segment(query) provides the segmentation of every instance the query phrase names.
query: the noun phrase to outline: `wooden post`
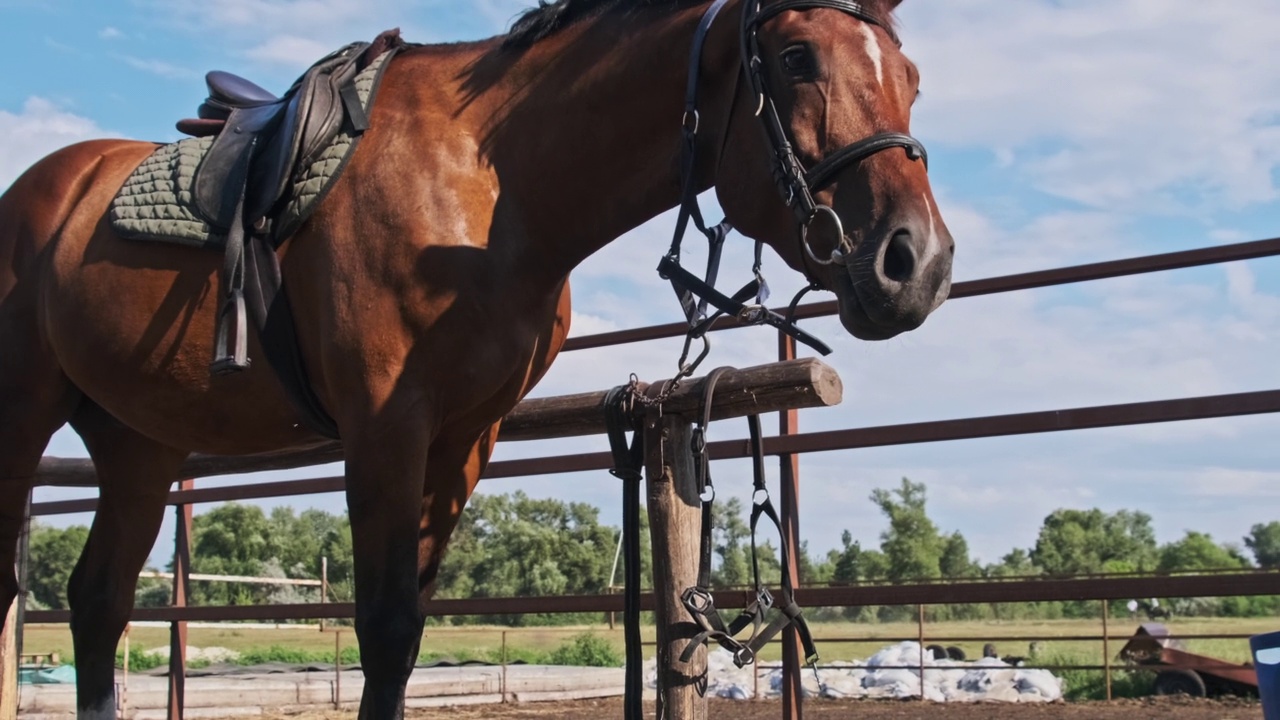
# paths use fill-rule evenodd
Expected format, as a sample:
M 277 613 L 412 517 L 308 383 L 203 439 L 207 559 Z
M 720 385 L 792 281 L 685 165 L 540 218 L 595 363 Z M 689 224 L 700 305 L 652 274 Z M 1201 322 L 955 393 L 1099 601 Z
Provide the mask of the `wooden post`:
M 327 603 L 328 587 L 328 563 L 327 556 L 322 556 L 321 573 L 321 586 L 319 603 L 323 604 Z M 325 631 L 326 625 L 325 618 L 321 617 L 319 621 L 319 628 L 321 632 Z
M 18 700 L 18 674 L 19 658 L 16 641 L 17 605 L 22 596 L 20 594 L 8 609 L 3 632 L 0 636 L 0 720 L 15 720 L 17 716 Z
M 18 681 L 18 670 L 21 663 L 23 609 L 27 595 L 26 571 L 28 560 L 31 493 L 28 491 L 24 521 L 18 543 L 18 557 L 14 570 L 19 583 L 20 590 L 5 614 L 3 631 L 0 631 L 0 720 L 16 720 L 19 696 Z
M 782 542 L 789 544 L 791 549 L 788 565 L 781 569 L 793 587 L 798 589 L 801 581 L 798 568 L 798 554 L 800 550 L 799 527 L 799 456 L 792 454 L 780 456 L 780 505 Z M 794 626 L 787 625 L 782 636 L 783 666 L 782 699 L 783 720 L 801 720 L 803 715 L 802 664 L 805 658 L 799 634 Z M 798 413 L 795 409 L 789 408 L 779 412 L 779 435 L 788 435 L 798 433 Z M 779 361 L 795 360 L 796 344 L 794 338 L 779 332 Z
M 925 617 L 924 604 L 918 604 L 918 633 L 920 689 L 920 701 L 926 700 L 925 691 L 925 633 L 924 629 Z
M 186 608 L 190 589 L 190 542 L 192 531 L 192 507 L 185 504 L 176 506 L 176 516 L 173 591 L 173 607 Z M 187 640 L 187 621 L 175 621 L 170 624 L 170 638 L 168 720 L 182 720 L 184 711 L 185 680 Z M 181 480 L 179 484 L 179 490 L 192 490 L 195 485 L 194 480 Z
M 1102 630 L 1103 657 L 1106 695 L 1106 700 L 1112 700 L 1112 687 L 1111 656 L 1109 650 L 1109 639 L 1108 635 L 1109 615 L 1109 601 L 1105 599 L 1101 601 L 1102 609 Z
M 675 720 L 706 720 L 707 700 L 698 690 L 706 684 L 706 648 L 699 648 L 688 663 L 680 663 L 680 657 L 695 632 L 681 601 L 683 591 L 697 583 L 701 519 L 700 500 L 691 453 L 692 426 L 688 420 L 678 415 L 650 413 L 644 419 L 649 518 L 651 534 L 656 609 L 658 682 L 657 717 Z

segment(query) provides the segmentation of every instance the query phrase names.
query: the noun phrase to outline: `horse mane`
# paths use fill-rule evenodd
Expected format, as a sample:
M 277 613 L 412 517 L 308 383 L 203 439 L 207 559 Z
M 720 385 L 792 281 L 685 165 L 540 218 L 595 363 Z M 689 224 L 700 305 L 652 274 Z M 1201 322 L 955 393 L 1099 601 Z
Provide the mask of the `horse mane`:
M 521 13 L 513 23 L 501 46 L 505 50 L 523 50 L 552 35 L 587 18 L 606 12 L 625 11 L 661 6 L 680 7 L 704 3 L 709 0 L 552 0 L 539 0 L 539 4 Z M 893 23 L 892 9 L 897 3 L 889 0 L 872 0 L 862 3 L 888 23 Z
M 555 0 L 551 2 L 539 0 L 539 4 L 520 14 L 502 44 L 503 49 L 525 49 L 550 36 L 584 19 L 609 11 L 622 11 L 654 6 L 668 5 L 672 6 L 692 4 L 706 0 Z

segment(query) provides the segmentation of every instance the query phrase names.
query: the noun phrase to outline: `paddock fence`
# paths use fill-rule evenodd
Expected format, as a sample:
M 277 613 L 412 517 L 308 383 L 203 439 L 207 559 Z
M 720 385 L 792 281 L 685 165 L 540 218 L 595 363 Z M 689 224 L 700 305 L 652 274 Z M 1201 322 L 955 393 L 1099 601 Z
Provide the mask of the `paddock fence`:
M 812 432 L 800 432 L 796 410 L 780 412 L 779 432 L 762 440 L 765 454 L 779 459 L 781 470 L 781 512 L 785 533 L 798 546 L 799 530 L 800 456 L 809 453 L 1242 416 L 1280 412 L 1280 389 L 1259 391 Z M 1123 576 L 1025 578 L 926 582 L 896 585 L 803 586 L 794 560 L 785 571 L 796 581 L 798 602 L 805 607 L 899 605 L 920 608 L 938 604 L 1119 600 L 1149 597 L 1173 598 L 1280 595 L 1280 572 L 1242 572 Z M 342 477 L 315 478 L 200 488 L 194 479 L 181 479 L 167 500 L 178 516 L 174 555 L 174 595 L 172 607 L 135 609 L 134 620 L 171 623 L 170 718 L 181 717 L 188 622 L 277 621 L 353 617 L 355 608 L 349 603 L 290 605 L 193 607 L 188 605 L 192 504 L 310 495 L 343 491 Z M 952 300 L 1275 256 L 1280 254 L 1280 238 L 1275 238 L 961 282 L 952 286 Z M 433 616 L 539 613 L 605 613 L 622 611 L 623 598 L 612 593 L 566 597 L 445 599 L 433 600 L 428 612 Z M 312 466 L 342 460 L 340 445 L 329 443 L 306 450 L 249 457 L 193 456 L 182 469 L 183 478 L 200 478 Z M 490 464 L 484 479 L 523 477 L 607 469 L 612 465 L 609 452 L 594 452 L 500 461 Z M 674 323 L 571 338 L 564 351 L 578 351 L 683 335 L 685 325 Z M 38 486 L 92 487 L 97 483 L 88 460 L 48 457 L 41 463 Z M 783 718 L 802 717 L 799 640 L 790 630 L 783 636 Z M 503 424 L 502 441 L 571 436 L 598 419 L 584 416 L 552 428 L 523 425 L 515 418 Z M 94 511 L 95 498 L 32 503 L 29 515 L 39 517 Z M 710 442 L 707 449 L 713 459 L 744 458 L 751 453 L 746 440 Z M 835 315 L 835 301 L 800 305 L 796 316 L 802 319 Z M 715 593 L 717 607 L 741 608 L 749 599 L 744 591 L 729 590 Z M 26 623 L 67 623 L 67 611 L 27 611 Z M 793 340 L 779 336 L 779 361 L 796 359 Z M 1105 631 L 1087 638 L 1108 643 L 1123 638 Z M 722 319 L 713 328 L 718 331 L 739 326 L 734 319 Z M 654 595 L 646 594 L 641 605 L 654 609 Z M 1109 672 L 1111 661 L 1105 654 L 1099 667 Z M 922 609 L 919 639 L 925 639 Z

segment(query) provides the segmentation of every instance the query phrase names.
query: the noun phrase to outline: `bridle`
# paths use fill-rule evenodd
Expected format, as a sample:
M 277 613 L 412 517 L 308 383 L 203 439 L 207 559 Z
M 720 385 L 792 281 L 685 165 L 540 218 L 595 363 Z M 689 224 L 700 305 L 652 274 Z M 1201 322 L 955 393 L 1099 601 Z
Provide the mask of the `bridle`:
M 757 98 L 756 116 L 760 118 L 773 155 L 775 180 L 785 203 L 794 211 L 800 226 L 800 243 L 808 257 L 820 265 L 845 264 L 853 249 L 837 213 L 829 206 L 816 203 L 814 195 L 827 187 L 843 169 L 887 149 L 901 146 L 911 160 L 922 160 L 927 170 L 927 154 L 923 144 L 910 135 L 896 132 L 878 133 L 836 150 L 807 170 L 798 158 L 786 133 L 772 96 L 759 46 L 758 31 L 762 25 L 786 11 L 822 8 L 839 10 L 864 22 L 882 28 L 899 47 L 901 42 L 887 22 L 868 11 L 862 3 L 845 0 L 785 0 L 767 5 L 760 0 L 744 0 L 740 42 L 743 69 Z M 808 231 L 819 216 L 827 216 L 835 228 L 838 244 L 828 258 L 819 257 L 808 241 Z
M 730 297 L 714 288 L 724 239 L 731 229 L 727 221 L 707 228 L 698 207 L 693 177 L 699 124 L 698 87 L 702 49 L 714 19 L 729 0 L 715 0 L 704 13 L 695 35 L 689 68 L 681 148 L 681 201 L 672 246 L 658 266 L 660 275 L 671 281 L 690 325 L 675 378 L 641 393 L 636 379 L 609 392 L 605 403 L 608 432 L 614 460 L 612 473 L 624 480 L 624 545 L 627 551 L 626 609 L 624 613 L 627 651 L 624 715 L 629 720 L 642 718 L 639 627 L 639 487 L 643 462 L 640 430 L 628 444 L 625 435 L 635 404 L 659 408 L 682 378 L 689 376 L 710 351 L 706 333 L 718 317 L 729 314 L 748 324 L 768 324 L 827 355 L 829 347 L 794 325 L 794 310 L 802 294 L 818 286 L 803 256 L 821 265 L 845 265 L 854 251 L 835 210 L 813 199 L 844 169 L 888 148 L 902 147 L 910 158 L 928 164 L 924 145 L 909 135 L 892 131 L 875 134 L 832 152 L 807 171 L 795 153 L 773 101 L 757 36 L 760 26 L 786 11 L 820 8 L 835 9 L 883 29 L 898 43 L 890 26 L 859 3 L 848 0 L 782 0 L 765 6 L 762 0 L 743 0 L 740 41 L 743 72 L 756 96 L 756 110 L 772 152 L 774 177 L 783 200 L 797 217 L 804 267 L 810 285 L 793 299 L 786 318 L 763 306 L 769 291 L 761 272 L 762 243 L 757 241 L 752 281 Z M 692 450 L 702 502 L 702 527 L 698 583 L 683 592 L 682 603 L 694 621 L 695 632 L 680 659 L 689 663 L 698 647 L 713 641 L 732 651 L 738 667 L 754 661 L 758 651 L 786 626 L 796 627 L 808 662 L 816 668 L 817 654 L 788 577 L 784 573 L 779 604 L 761 584 L 755 550 L 755 532 L 759 517 L 768 517 L 779 529 L 784 568 L 790 550 L 766 490 L 759 416 L 749 417 L 755 486 L 751 519 L 753 572 L 757 597 L 735 620 L 723 620 L 710 594 L 712 489 L 705 439 L 716 381 L 724 369 L 713 370 L 704 383 L 703 416 L 696 428 Z M 679 266 L 680 244 L 691 219 L 710 244 L 705 280 Z M 807 235 L 818 216 L 828 217 L 837 231 L 838 244 L 826 259 L 814 252 Z M 702 339 L 704 348 L 693 361 L 687 362 L 693 339 Z M 751 625 L 751 637 L 742 642 L 733 637 Z M 767 625 L 763 619 L 771 609 L 781 612 Z M 716 312 L 708 316 L 708 305 L 715 305 Z
M 741 69 L 756 98 L 756 111 L 770 149 L 775 183 L 785 204 L 794 212 L 797 220 L 802 266 L 809 283 L 792 301 L 787 318 L 764 307 L 769 288 L 761 273 L 762 242 L 757 241 L 752 281 L 731 296 L 714 289 L 723 242 L 732 228 L 727 221 L 708 228 L 697 204 L 694 171 L 700 121 L 698 107 L 701 52 L 714 20 L 729 0 L 715 0 L 704 12 L 693 39 L 682 124 L 681 163 L 681 200 L 671 247 L 658 266 L 659 275 L 671 281 L 690 327 L 672 386 L 693 371 L 710 350 L 705 334 L 720 316 L 729 315 L 746 324 L 767 324 L 826 355 L 831 348 L 797 327 L 791 317 L 802 294 L 820 287 L 805 258 L 819 265 L 847 265 L 854 249 L 834 208 L 817 202 L 814 196 L 830 185 L 842 170 L 885 150 L 901 146 L 912 160 L 921 160 L 927 170 L 927 154 L 921 142 L 906 133 L 881 132 L 836 150 L 807 170 L 796 154 L 774 103 L 759 45 L 758 32 L 762 25 L 786 11 L 824 8 L 838 10 L 882 29 L 901 45 L 891 26 L 860 3 L 849 0 L 784 0 L 766 5 L 762 0 L 743 0 L 740 31 Z M 707 238 L 710 246 L 704 280 L 679 265 L 680 247 L 690 219 Z M 831 221 L 839 241 L 826 258 L 815 252 L 809 240 L 810 229 L 821 216 Z M 701 338 L 704 347 L 694 361 L 688 362 L 692 340 Z M 708 305 L 715 306 L 717 312 L 707 315 Z

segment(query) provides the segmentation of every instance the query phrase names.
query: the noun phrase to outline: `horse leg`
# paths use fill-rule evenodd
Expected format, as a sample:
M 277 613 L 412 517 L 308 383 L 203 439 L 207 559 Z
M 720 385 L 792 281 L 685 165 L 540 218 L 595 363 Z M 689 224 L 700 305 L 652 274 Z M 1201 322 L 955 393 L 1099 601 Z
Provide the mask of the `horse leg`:
M 14 571 L 18 538 L 24 525 L 27 502 L 41 458 L 50 438 L 72 413 L 80 395 L 52 361 L 44 358 L 34 346 L 26 346 L 6 333 L 0 332 L 0 389 L 0 630 L 4 625 L 6 615 L 20 588 Z M 5 330 L 4 313 L 0 311 L 0 331 Z
M 432 445 L 421 508 L 419 540 L 419 602 L 424 611 L 427 603 L 435 592 L 439 569 L 446 551 L 447 543 L 458 523 L 466 501 L 474 490 L 487 465 L 497 437 L 499 425 L 495 424 L 484 433 L 480 439 L 469 444 L 465 443 L 453 444 L 440 439 Z
M 76 663 L 77 709 L 80 720 L 110 720 L 115 717 L 114 660 L 118 641 L 133 610 L 137 580 L 158 533 L 170 485 L 188 453 L 156 443 L 115 420 L 96 405 L 86 400 L 70 422 L 84 441 L 97 469 L 101 497 L 87 542 L 69 581 L 68 598 L 72 613 L 71 626 Z
M 425 618 L 418 604 L 417 559 L 419 512 L 430 435 L 424 422 L 354 424 L 358 429 L 353 437 L 344 431 L 346 463 L 346 491 L 355 558 L 356 629 L 365 679 L 358 720 L 399 720 L 403 717 L 405 688 L 417 658 Z

